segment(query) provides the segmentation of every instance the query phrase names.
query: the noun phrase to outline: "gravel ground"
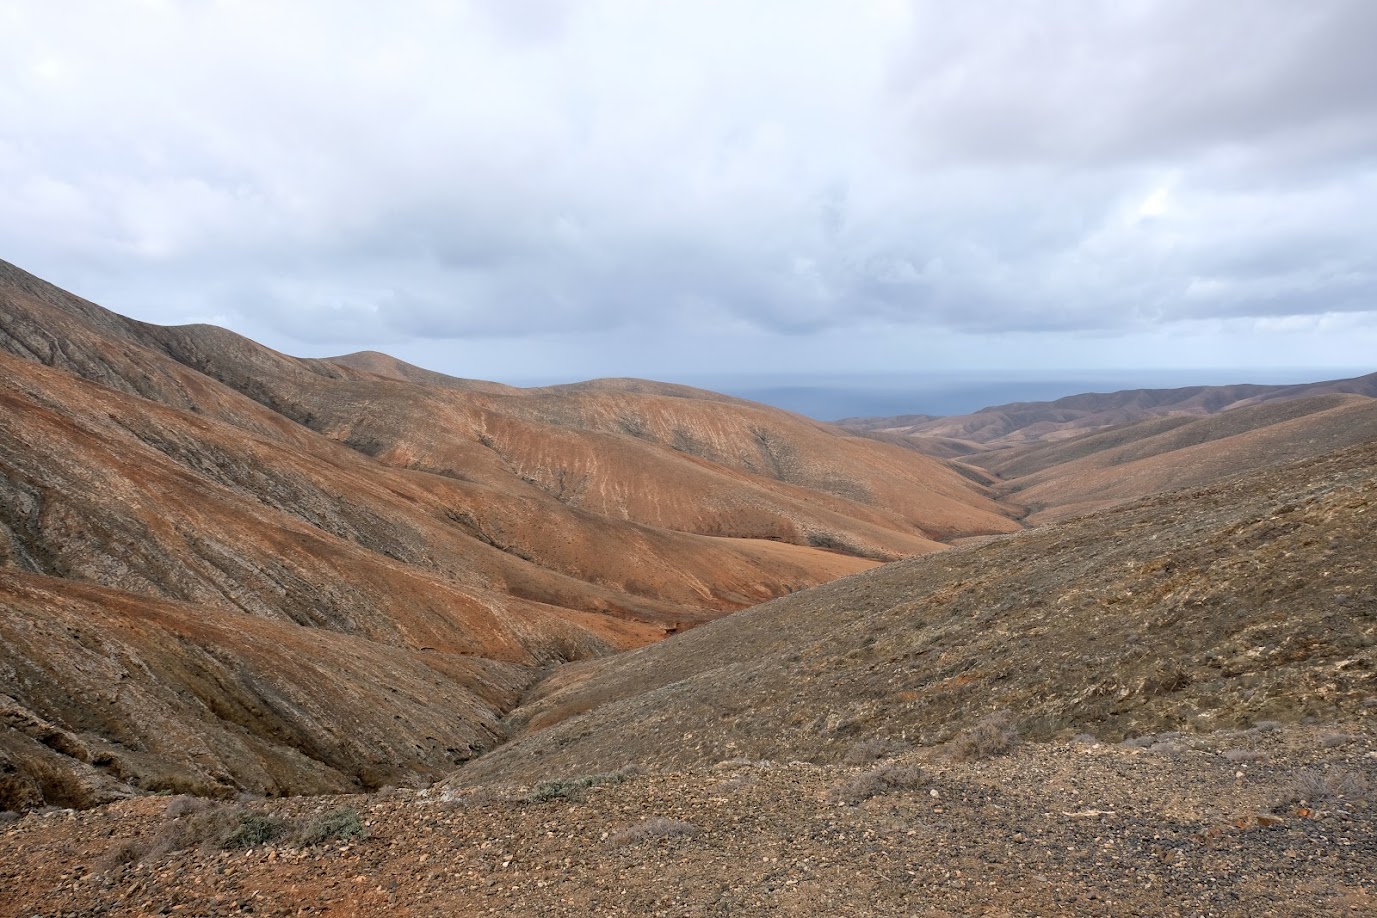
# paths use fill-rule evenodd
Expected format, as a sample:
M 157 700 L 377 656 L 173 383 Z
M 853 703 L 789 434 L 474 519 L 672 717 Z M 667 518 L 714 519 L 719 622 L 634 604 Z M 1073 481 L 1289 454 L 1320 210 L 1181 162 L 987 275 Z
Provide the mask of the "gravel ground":
M 1363 721 L 1346 725 L 1273 727 L 1199 735 L 1165 735 L 1116 744 L 1080 742 L 1023 745 L 1008 755 L 972 762 L 943 762 L 941 750 L 900 751 L 895 760 L 850 766 L 734 761 L 685 772 L 627 774 L 583 788 L 545 788 L 544 802 L 530 802 L 532 787 L 450 785 L 358 796 L 246 802 L 245 811 L 306 819 L 344 806 L 358 809 L 369 837 L 306 847 L 270 844 L 244 851 L 190 848 L 119 865 L 112 851 L 167 836 L 180 798 L 142 798 L 83 812 L 59 810 L 25 816 L 0 829 L 0 915 L 551 915 L 938 915 L 953 914 L 1272 915 L 1373 914 L 1377 906 L 1377 736 Z

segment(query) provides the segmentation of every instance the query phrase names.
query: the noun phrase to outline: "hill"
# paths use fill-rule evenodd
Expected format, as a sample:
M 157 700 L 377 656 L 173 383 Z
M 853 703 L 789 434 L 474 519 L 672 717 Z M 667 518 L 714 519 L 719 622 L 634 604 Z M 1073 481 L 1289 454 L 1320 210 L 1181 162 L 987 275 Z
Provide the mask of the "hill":
M 561 667 L 509 718 L 525 735 L 471 762 L 438 786 L 361 795 L 229 802 L 143 797 L 79 812 L 57 810 L 0 822 L 0 916 L 41 913 L 512 914 L 814 915 L 1084 914 L 1365 915 L 1377 904 L 1377 739 L 1370 716 L 1377 702 L 1377 594 L 1368 546 L 1377 494 L 1377 441 L 870 571 L 757 607 L 636 651 Z M 246 653 L 279 653 L 271 633 L 244 643 Z M 404 687 L 413 697 L 429 690 L 421 679 Z
M 0 262 L 0 559 L 6 728 L 0 752 L 0 806 L 86 805 L 127 793 L 174 789 L 216 794 L 232 787 L 276 794 L 365 787 L 441 773 L 502 739 L 501 716 L 547 666 L 642 645 L 674 630 L 896 558 L 939 550 L 945 540 L 1019 528 L 986 489 L 943 462 L 763 406 L 655 385 L 612 382 L 531 391 L 443 378 L 376 355 L 312 361 L 288 357 L 214 326 L 161 327 L 130 321 Z M 329 698 L 315 698 L 304 660 L 333 673 Z
M 460 780 L 524 780 L 614 770 L 630 762 L 682 769 L 734 758 L 836 762 L 867 737 L 935 747 L 995 710 L 1008 709 L 1024 738 L 1044 740 L 1087 732 L 1108 740 L 1172 730 L 1209 731 L 1269 720 L 1357 719 L 1376 702 L 1377 574 L 1370 562 L 1371 513 L 1377 505 L 1377 439 L 1326 456 L 1238 476 L 1209 487 L 1175 492 L 978 545 L 893 564 L 747 610 L 721 622 L 626 654 L 562 668 L 537 688 L 509 718 L 526 735 L 465 766 Z
M 1324 453 L 1377 438 L 1377 399 L 1357 395 L 1327 394 L 1287 400 L 1266 401 L 1201 418 L 1179 417 L 1154 419 L 1057 441 L 983 453 L 965 459 L 1000 478 L 998 489 L 1026 508 L 1028 521 L 1035 523 L 1058 519 L 1171 489 L 1202 486 L 1239 472 Z
M 1295 385 L 1240 385 L 1126 390 L 1109 393 L 1084 393 L 1048 402 L 1021 402 L 985 408 L 971 414 L 943 417 L 912 415 L 884 418 L 848 418 L 837 423 L 858 432 L 879 432 L 912 438 L 921 443 L 931 438 L 938 440 L 942 454 L 950 454 L 954 443 L 963 445 L 967 453 L 1056 440 L 1156 418 L 1203 417 L 1246 406 L 1326 394 L 1353 394 L 1377 398 L 1377 372 L 1362 377 Z

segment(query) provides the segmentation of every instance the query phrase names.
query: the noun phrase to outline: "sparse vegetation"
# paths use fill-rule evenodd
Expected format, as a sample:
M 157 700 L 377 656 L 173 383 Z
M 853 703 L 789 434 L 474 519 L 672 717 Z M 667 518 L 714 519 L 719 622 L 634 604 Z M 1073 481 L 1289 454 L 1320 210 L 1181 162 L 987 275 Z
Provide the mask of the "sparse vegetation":
M 292 833 L 293 825 L 286 820 L 278 817 L 252 812 L 244 812 L 239 815 L 238 824 L 220 839 L 220 847 L 228 850 L 253 848 L 282 839 Z
M 926 777 L 920 767 L 886 763 L 832 788 L 830 796 L 834 801 L 854 805 L 872 797 L 914 789 L 922 785 Z
M 1294 773 L 1284 790 L 1279 806 L 1298 802 L 1315 803 L 1337 799 L 1347 799 L 1352 800 L 1364 798 L 1368 794 L 1369 786 L 1361 774 L 1346 768 L 1339 767 L 1328 770 L 1303 769 Z
M 357 810 L 352 807 L 345 807 L 333 811 L 305 825 L 297 832 L 294 840 L 299 845 L 305 847 L 333 841 L 346 841 L 364 838 L 368 833 Z
M 596 786 L 606 784 L 618 784 L 625 780 L 626 775 L 622 772 L 611 772 L 538 783 L 526 798 L 529 803 L 540 803 L 567 798 L 578 799 L 584 790 Z
M 1261 763 L 1268 761 L 1268 754 L 1257 750 L 1239 749 L 1224 750 L 1221 754 L 1229 763 L 1239 765 Z
M 1019 739 L 1016 724 L 1012 713 L 1006 710 L 1000 710 L 987 715 L 971 727 L 961 732 L 948 744 L 945 755 L 948 760 L 956 762 L 968 762 L 1008 753 L 1017 745 Z
M 98 870 L 108 871 L 127 864 L 156 860 L 173 852 L 196 848 L 232 850 L 245 850 L 275 843 L 301 847 L 308 847 L 336 840 L 352 840 L 367 837 L 367 831 L 357 810 L 352 807 L 338 809 L 313 820 L 293 819 L 252 810 L 241 804 L 217 803 L 190 797 L 176 797 L 169 803 L 164 820 L 151 836 L 121 840 L 111 847 L 97 865 Z
M 691 823 L 681 820 L 657 816 L 617 831 L 608 838 L 608 844 L 614 847 L 620 847 L 668 838 L 698 835 L 700 830 Z
M 892 757 L 902 752 L 907 748 L 904 744 L 887 737 L 873 737 L 853 744 L 842 757 L 843 764 L 850 765 L 864 765 L 883 759 Z

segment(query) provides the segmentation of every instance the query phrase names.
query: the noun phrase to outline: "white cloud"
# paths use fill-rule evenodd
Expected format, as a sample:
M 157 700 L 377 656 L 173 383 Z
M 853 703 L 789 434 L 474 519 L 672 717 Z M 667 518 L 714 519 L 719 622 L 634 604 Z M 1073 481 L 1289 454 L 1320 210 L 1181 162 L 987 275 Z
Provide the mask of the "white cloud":
M 1363 40 L 1377 25 L 1377 7 L 1362 0 L 1201 5 L 1180 0 L 1035 4 L 717 2 L 649 4 L 618 0 L 407 0 L 382 8 L 360 2 L 94 2 L 54 4 L 0 3 L 0 212 L 0 254 L 123 311 L 162 322 L 215 313 L 255 337 L 323 349 L 481 336 L 497 339 L 599 333 L 618 360 L 617 334 L 643 335 L 647 348 L 695 329 L 841 340 L 881 353 L 867 329 L 883 327 L 891 340 L 1045 331 L 1051 355 L 1093 354 L 1072 333 L 1136 335 L 1194 320 L 1372 313 L 1377 272 L 1369 253 L 1377 231 L 1377 63 Z M 600 368 L 590 344 L 579 367 Z

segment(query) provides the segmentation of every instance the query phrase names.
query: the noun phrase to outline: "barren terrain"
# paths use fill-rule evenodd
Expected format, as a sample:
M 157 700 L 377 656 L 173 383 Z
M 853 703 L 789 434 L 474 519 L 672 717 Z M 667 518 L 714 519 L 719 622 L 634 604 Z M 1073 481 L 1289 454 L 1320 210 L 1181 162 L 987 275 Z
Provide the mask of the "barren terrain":
M 127 320 L 0 262 L 0 631 L 0 698 L 6 717 L 0 756 L 0 806 L 83 805 L 156 790 L 294 792 L 369 788 L 454 767 L 504 738 L 501 716 L 549 666 L 635 647 L 734 610 L 900 558 L 939 550 L 947 540 L 1020 528 L 987 488 L 942 462 L 780 411 L 681 387 L 613 380 L 536 391 L 443 377 L 373 354 L 331 360 L 296 360 L 213 326 L 159 327 Z M 341 674 L 328 698 L 310 697 L 311 670 Z M 366 673 L 390 670 L 416 688 L 404 691 Z M 422 690 L 440 677 L 445 691 Z
M 1098 395 L 848 431 L 712 392 L 640 380 L 604 380 L 532 390 L 442 376 L 372 352 L 319 361 L 286 357 L 216 327 L 153 327 L 122 318 L 0 262 L 0 889 L 0 916 L 104 914 L 1235 915 L 1372 914 L 1377 899 L 1377 567 L 1371 542 L 1377 503 L 1377 376 L 1305 387 L 1235 387 Z

